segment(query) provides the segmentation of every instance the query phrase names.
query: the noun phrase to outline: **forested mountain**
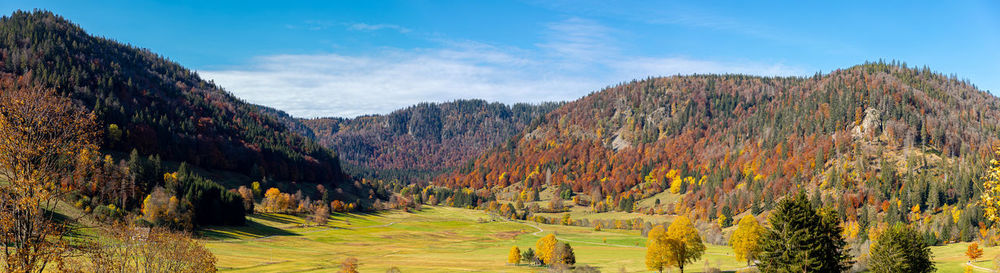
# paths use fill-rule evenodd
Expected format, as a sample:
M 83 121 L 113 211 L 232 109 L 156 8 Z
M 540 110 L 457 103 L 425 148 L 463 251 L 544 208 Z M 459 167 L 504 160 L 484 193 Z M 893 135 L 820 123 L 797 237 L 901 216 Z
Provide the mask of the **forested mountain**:
M 296 132 L 310 132 L 280 111 L 244 102 L 193 72 L 146 49 L 137 48 L 104 38 L 91 36 L 78 26 L 49 12 L 18 12 L 0 20 L 0 72 L 9 77 L 26 78 L 33 85 L 54 89 L 94 111 L 106 130 L 102 149 L 127 152 L 133 149 L 144 155 L 160 155 L 165 160 L 182 161 L 205 168 L 233 171 L 249 175 L 253 179 L 267 178 L 283 181 L 334 182 L 345 180 L 337 155 Z
M 495 188 L 508 192 L 564 186 L 590 200 L 595 209 L 648 210 L 652 213 L 687 213 L 705 221 L 746 211 L 769 210 L 774 201 L 799 190 L 808 191 L 816 202 L 837 208 L 845 222 L 859 224 L 862 229 L 879 222 L 891 223 L 951 209 L 972 212 L 948 214 L 962 229 L 952 228 L 951 218 L 926 221 L 923 226 L 941 237 L 971 236 L 970 228 L 982 221 L 976 202 L 980 188 L 975 186 L 994 148 L 1000 145 L 1000 100 L 968 82 L 933 72 L 928 68 L 909 68 L 904 63 L 868 63 L 814 77 L 756 77 L 742 75 L 673 76 L 622 83 L 564 105 L 544 116 L 543 121 L 528 127 L 511 142 L 480 155 L 474 163 L 436 178 L 437 185 L 480 189 L 480 195 L 499 195 Z M 668 207 L 634 208 L 635 201 L 667 190 L 683 197 Z
M 339 152 L 351 174 L 388 179 L 396 178 L 404 180 L 428 180 L 431 174 L 466 163 L 488 149 L 498 145 L 516 135 L 534 120 L 561 105 L 557 103 L 545 103 L 537 105 L 523 104 L 506 105 L 501 103 L 491 103 L 481 100 L 459 100 L 446 103 L 424 103 L 382 115 L 363 116 L 351 119 L 343 118 L 322 118 L 303 120 L 304 124 L 310 127 L 318 142 Z
M 284 112 L 242 101 L 213 83 L 202 79 L 195 73 L 146 49 L 137 48 L 111 40 L 90 35 L 76 25 L 48 11 L 18 12 L 0 19 L 0 80 L 3 93 L 21 90 L 51 91 L 56 96 L 69 98 L 76 105 L 94 114 L 102 135 L 99 153 L 87 153 L 79 156 L 91 157 L 96 166 L 82 171 L 77 175 L 88 181 L 86 186 L 75 190 L 66 200 L 81 210 L 94 212 L 96 218 L 125 217 L 130 213 L 141 214 L 147 223 L 187 229 L 198 226 L 244 224 L 244 214 L 253 212 L 253 201 L 273 186 L 271 199 L 282 199 L 281 208 L 295 206 L 292 210 L 304 211 L 335 200 L 352 209 L 370 209 L 374 199 L 386 196 L 376 193 L 370 184 L 351 182 L 342 170 L 337 154 L 312 140 L 310 130 Z M 204 176 L 235 177 L 224 186 Z M 277 188 L 290 192 L 282 195 Z

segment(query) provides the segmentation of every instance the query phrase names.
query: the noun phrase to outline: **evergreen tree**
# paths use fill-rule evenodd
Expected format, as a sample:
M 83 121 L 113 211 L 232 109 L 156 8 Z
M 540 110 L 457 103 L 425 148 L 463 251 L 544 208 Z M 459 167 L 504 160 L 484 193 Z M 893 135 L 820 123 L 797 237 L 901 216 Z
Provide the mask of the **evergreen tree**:
M 814 210 L 806 194 L 801 192 L 792 197 L 786 198 L 778 204 L 770 219 L 771 226 L 765 233 L 762 243 L 759 267 L 762 272 L 842 272 L 848 268 L 851 262 L 845 248 L 846 244 L 841 234 L 841 230 L 835 213 L 828 210 Z
M 907 226 L 898 223 L 887 230 L 878 237 L 877 241 L 873 243 L 870 249 L 870 260 L 869 269 L 874 273 L 908 272 L 919 273 L 933 272 L 935 269 L 934 263 L 930 257 L 930 250 L 918 232 Z

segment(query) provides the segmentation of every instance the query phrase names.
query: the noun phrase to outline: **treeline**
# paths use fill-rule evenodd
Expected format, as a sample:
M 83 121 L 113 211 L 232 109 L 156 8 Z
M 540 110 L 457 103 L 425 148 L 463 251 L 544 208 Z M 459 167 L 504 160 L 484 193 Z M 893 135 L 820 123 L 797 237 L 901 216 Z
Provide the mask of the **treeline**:
M 383 115 L 363 116 L 351 119 L 343 118 L 322 118 L 303 120 L 302 123 L 310 127 L 318 142 L 339 152 L 349 172 L 353 175 L 373 179 L 409 181 L 427 181 L 442 171 L 461 165 L 477 156 L 489 148 L 500 145 L 523 130 L 535 119 L 562 104 L 555 103 L 506 105 L 501 103 L 491 103 L 481 100 L 458 100 L 445 103 L 423 103 Z
M 144 155 L 159 155 L 165 160 L 182 161 L 205 168 L 234 171 L 248 175 L 252 181 L 265 177 L 284 181 L 339 182 L 346 180 L 335 153 L 300 135 L 296 131 L 307 132 L 300 127 L 289 128 L 297 122 L 281 112 L 244 102 L 212 83 L 201 79 L 197 74 L 148 50 L 89 35 L 76 25 L 48 11 L 17 11 L 0 19 L 0 73 L 29 79 L 28 84 L 54 89 L 59 93 L 73 98 L 77 103 L 94 111 L 105 130 L 102 149 L 127 152 L 133 149 Z
M 101 156 L 95 153 L 83 154 L 98 168 L 77 169 L 75 174 L 88 180 L 68 196 L 67 200 L 76 207 L 102 220 L 117 221 L 131 213 L 142 214 L 145 221 L 149 224 L 189 230 L 197 226 L 212 225 L 241 225 L 245 223 L 246 212 L 241 196 L 223 187 L 192 172 L 186 163 L 182 163 L 176 171 L 168 172 L 159 156 L 140 157 L 134 149 L 127 160 L 115 161 L 111 155 Z

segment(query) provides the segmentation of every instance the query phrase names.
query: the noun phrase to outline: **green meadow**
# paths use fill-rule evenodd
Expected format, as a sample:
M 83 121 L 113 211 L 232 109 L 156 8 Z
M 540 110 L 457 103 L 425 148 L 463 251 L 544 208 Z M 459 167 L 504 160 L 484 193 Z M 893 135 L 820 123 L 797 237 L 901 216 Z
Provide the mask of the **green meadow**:
M 575 251 L 578 264 L 593 266 L 604 272 L 649 272 L 644 266 L 645 240 L 638 231 L 610 230 L 595 231 L 588 228 L 506 221 L 492 218 L 482 211 L 455 208 L 427 206 L 420 212 L 389 211 L 375 214 L 334 214 L 326 226 L 307 225 L 301 217 L 283 214 L 259 214 L 250 216 L 248 226 L 208 228 L 200 232 L 206 245 L 217 256 L 220 272 L 330 272 L 338 269 L 344 258 L 355 257 L 360 261 L 360 272 L 384 272 L 393 266 L 404 272 L 541 272 L 544 268 L 504 264 L 510 247 L 515 245 L 523 250 L 534 247 L 535 241 L 546 234 L 555 233 L 559 240 L 570 243 Z M 735 259 L 727 246 L 710 245 L 702 259 L 686 268 L 685 272 L 703 272 L 706 266 L 732 272 L 746 265 Z M 965 242 L 932 248 L 940 272 L 963 272 Z M 992 258 L 1000 253 L 1000 248 L 985 248 L 983 260 L 975 265 L 992 269 Z

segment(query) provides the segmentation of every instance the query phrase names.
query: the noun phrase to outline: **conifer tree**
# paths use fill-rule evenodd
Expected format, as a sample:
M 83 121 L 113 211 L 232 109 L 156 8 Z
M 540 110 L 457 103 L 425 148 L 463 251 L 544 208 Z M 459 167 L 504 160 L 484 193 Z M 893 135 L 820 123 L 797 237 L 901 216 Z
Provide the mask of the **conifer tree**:
M 918 232 L 900 223 L 898 223 L 882 233 L 870 248 L 870 254 L 869 269 L 874 273 L 907 272 L 920 273 L 931 272 L 935 271 L 934 263 L 930 257 L 930 250 Z
M 766 232 L 762 242 L 759 269 L 763 272 L 842 272 L 848 268 L 851 262 L 845 248 L 846 244 L 841 234 L 841 230 L 835 212 L 824 210 L 817 211 L 813 209 L 806 195 L 801 192 L 794 196 L 783 200 L 777 206 L 770 219 L 771 227 Z

